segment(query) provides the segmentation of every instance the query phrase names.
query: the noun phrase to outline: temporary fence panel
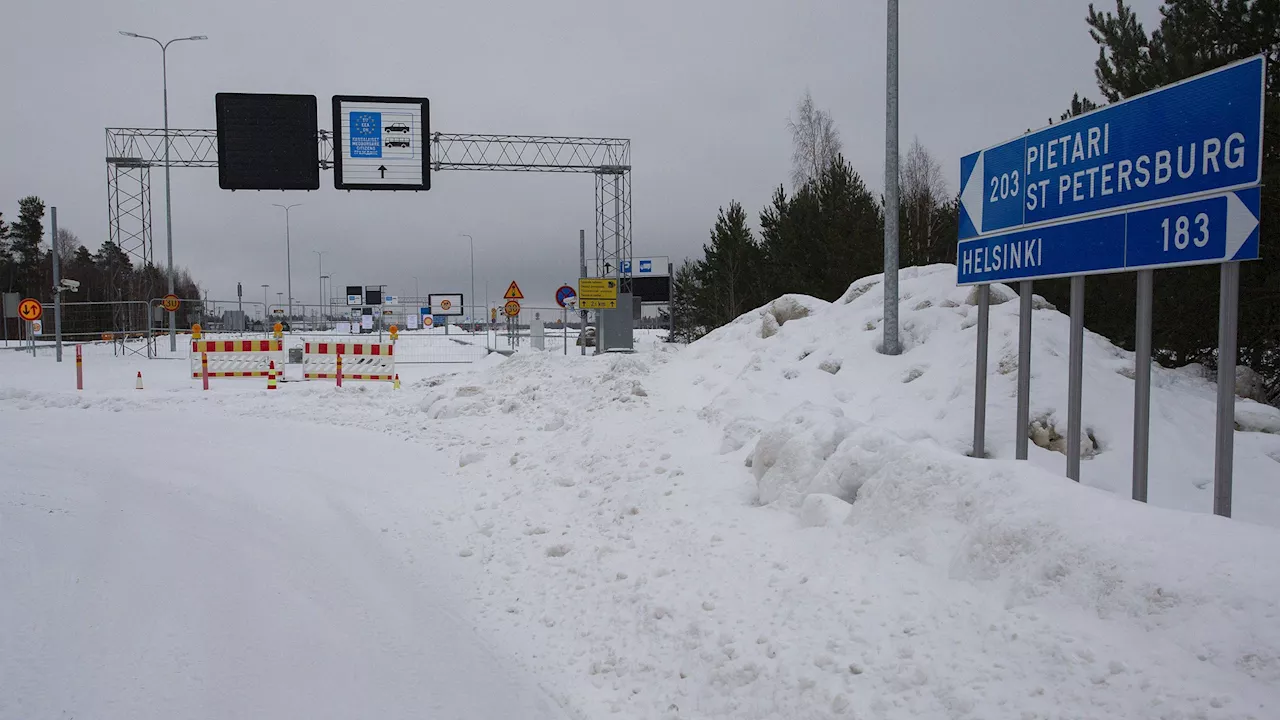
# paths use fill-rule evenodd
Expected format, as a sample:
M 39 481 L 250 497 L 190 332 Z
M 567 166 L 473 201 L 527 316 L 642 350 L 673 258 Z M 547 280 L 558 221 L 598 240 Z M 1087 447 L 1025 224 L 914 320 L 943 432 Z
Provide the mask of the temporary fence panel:
M 238 377 L 267 377 L 272 361 L 279 368 L 283 368 L 285 360 L 283 341 L 273 339 L 254 339 L 250 340 L 192 340 L 190 362 L 193 379 L 202 377 L 201 356 L 207 354 L 209 365 L 209 377 L 221 378 Z
M 303 370 L 305 379 L 334 379 L 337 375 L 337 358 L 342 357 L 342 380 L 361 380 L 390 381 L 394 380 L 396 359 L 394 345 L 390 343 L 364 343 L 341 341 L 321 341 L 309 340 L 304 343 Z

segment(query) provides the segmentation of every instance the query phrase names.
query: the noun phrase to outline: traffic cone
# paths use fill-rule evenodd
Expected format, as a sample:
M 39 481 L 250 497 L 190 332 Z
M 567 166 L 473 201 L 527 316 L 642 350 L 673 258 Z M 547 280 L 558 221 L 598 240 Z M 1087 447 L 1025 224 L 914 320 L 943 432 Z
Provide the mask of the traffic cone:
M 273 359 L 269 366 L 267 390 L 277 390 L 277 385 L 276 369 Z
M 401 387 L 400 380 L 397 372 L 394 376 L 394 389 L 399 390 Z
M 136 380 L 136 390 L 143 390 L 143 382 L 142 375 L 141 371 L 138 370 Z

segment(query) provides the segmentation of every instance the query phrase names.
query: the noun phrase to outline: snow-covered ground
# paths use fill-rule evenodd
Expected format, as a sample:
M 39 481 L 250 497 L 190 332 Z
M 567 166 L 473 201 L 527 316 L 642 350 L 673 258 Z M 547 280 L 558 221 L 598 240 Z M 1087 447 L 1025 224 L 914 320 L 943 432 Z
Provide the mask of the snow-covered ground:
M 1030 463 L 1011 461 L 1016 303 L 993 305 L 988 443 L 993 459 L 967 458 L 972 416 L 974 309 L 948 265 L 903 272 L 904 355 L 877 355 L 881 299 L 876 278 L 860 281 L 840 303 L 786 297 L 683 349 L 646 340 L 637 354 L 602 357 L 523 352 L 463 366 L 401 365 L 402 386 L 289 382 L 270 393 L 259 380 L 215 380 L 209 393 L 187 378 L 185 361 L 121 359 L 99 346 L 88 351 L 85 392 L 74 391 L 74 364 L 0 352 L 0 433 L 7 451 L 0 495 L 0 717 L 274 717 L 591 718 L 1280 718 L 1280 434 L 1236 433 L 1236 520 L 1211 516 L 1213 387 L 1190 374 L 1157 370 L 1153 390 L 1151 506 L 1127 500 L 1132 358 L 1093 335 L 1086 342 L 1085 424 L 1098 444 L 1079 485 L 1061 478 L 1063 455 L 1033 446 Z M 1065 411 L 1066 318 L 1046 306 L 1036 313 L 1032 415 L 1060 429 Z M 1274 409 L 1241 402 L 1242 427 L 1273 428 Z M 147 389 L 132 389 L 139 368 Z

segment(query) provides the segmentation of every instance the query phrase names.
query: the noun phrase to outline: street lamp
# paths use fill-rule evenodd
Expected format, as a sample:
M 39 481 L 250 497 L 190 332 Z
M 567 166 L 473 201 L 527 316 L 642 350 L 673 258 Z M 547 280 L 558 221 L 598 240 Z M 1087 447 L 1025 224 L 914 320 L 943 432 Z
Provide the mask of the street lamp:
M 268 317 L 269 313 L 268 312 L 269 298 L 268 293 L 269 284 L 262 284 L 261 286 L 264 292 L 263 318 L 264 322 Z
M 471 293 L 471 296 L 474 310 L 475 293 L 474 270 L 474 249 L 473 238 L 468 234 L 460 233 L 460 236 L 464 236 L 468 238 L 469 242 L 470 254 Z
M 165 184 L 166 229 L 168 277 L 168 293 L 174 294 L 173 242 L 172 229 L 170 170 L 170 144 L 167 101 L 167 47 L 174 42 L 188 40 L 195 41 L 208 39 L 206 35 L 199 35 L 176 38 L 163 42 L 155 38 L 125 31 L 118 31 L 121 35 L 133 38 L 151 40 L 159 46 L 162 52 L 162 79 L 165 145 L 164 152 Z M 168 313 L 171 348 L 171 352 L 176 352 L 176 313 Z
M 327 307 L 331 304 L 331 298 L 327 296 L 324 290 L 324 280 L 330 280 L 330 295 L 331 293 L 331 275 L 320 275 L 321 283 L 322 304 Z
M 312 252 L 318 255 L 319 263 L 320 289 L 320 296 L 318 302 L 323 305 L 324 300 L 323 281 L 323 256 L 327 251 L 319 251 L 313 250 Z
M 273 206 L 283 208 L 286 214 L 286 244 L 287 266 L 287 287 L 286 289 L 289 294 L 289 300 L 288 315 L 292 318 L 292 307 L 293 297 L 291 294 L 291 260 L 290 237 L 290 225 L 289 210 L 302 204 L 302 203 L 289 204 L 291 205 L 272 204 Z

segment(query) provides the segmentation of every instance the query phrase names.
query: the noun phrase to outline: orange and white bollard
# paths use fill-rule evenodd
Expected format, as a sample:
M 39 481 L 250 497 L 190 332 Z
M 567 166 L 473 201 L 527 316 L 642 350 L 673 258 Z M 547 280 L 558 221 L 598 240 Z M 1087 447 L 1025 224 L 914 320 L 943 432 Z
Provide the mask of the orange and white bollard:
M 273 359 L 270 363 L 268 373 L 268 379 L 267 390 L 277 390 L 277 382 L 276 369 Z
M 135 386 L 137 390 L 143 390 L 143 384 L 142 373 L 138 370 L 136 378 L 136 386 Z
M 399 390 L 401 387 L 400 378 L 399 380 L 398 372 L 394 376 L 394 389 Z
M 342 387 L 342 365 L 343 367 L 342 355 L 338 354 L 336 360 L 336 383 L 337 387 Z
M 83 369 L 82 348 L 82 344 L 76 344 L 76 374 L 77 390 L 83 390 Z

